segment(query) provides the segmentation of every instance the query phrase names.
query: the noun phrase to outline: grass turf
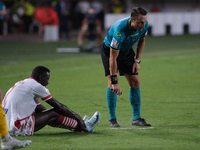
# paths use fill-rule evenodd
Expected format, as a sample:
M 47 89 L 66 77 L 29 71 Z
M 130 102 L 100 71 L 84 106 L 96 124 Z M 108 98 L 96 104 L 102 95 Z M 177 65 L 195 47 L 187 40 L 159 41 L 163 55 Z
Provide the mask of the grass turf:
M 56 53 L 55 49 L 60 45 L 65 46 L 76 47 L 76 41 L 54 42 L 50 43 L 36 42 L 3 42 L 0 46 L 0 86 L 4 94 L 16 81 L 29 77 L 33 68 L 38 65 L 43 65 L 51 69 L 51 74 L 50 83 L 47 87 L 55 98 L 82 116 L 87 115 L 92 116 L 95 111 L 100 111 L 101 115 L 100 123 L 95 129 L 95 133 L 75 133 L 64 129 L 52 128 L 47 126 L 30 137 L 15 137 L 21 140 L 30 139 L 33 143 L 25 149 L 30 150 L 34 149 L 41 150 L 86 149 L 90 150 L 99 149 L 116 149 L 155 150 L 161 149 L 182 150 L 198 150 L 200 146 L 200 136 L 199 132 L 200 126 L 200 102 L 200 94 L 199 90 L 200 84 L 199 71 L 200 57 L 200 35 L 186 35 L 182 36 L 148 37 L 142 58 L 141 69 L 139 73 L 141 84 L 141 96 L 142 100 L 141 113 L 148 123 L 152 123 L 152 128 L 135 127 L 131 126 L 132 116 L 132 112 L 128 95 L 129 88 L 125 78 L 120 76 L 119 81 L 123 94 L 122 96 L 118 97 L 117 110 L 117 119 L 121 127 L 116 129 L 109 127 L 109 118 L 106 101 L 106 96 L 107 80 L 104 76 L 104 72 L 99 53 Z M 44 102 L 40 102 L 48 108 L 51 108 Z

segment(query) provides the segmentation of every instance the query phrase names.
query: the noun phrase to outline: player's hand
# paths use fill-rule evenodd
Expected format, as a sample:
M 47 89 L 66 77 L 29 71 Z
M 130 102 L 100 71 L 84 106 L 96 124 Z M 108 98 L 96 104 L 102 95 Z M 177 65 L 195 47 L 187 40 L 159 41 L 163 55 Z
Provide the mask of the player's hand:
M 133 73 L 138 73 L 139 69 L 140 71 L 140 65 L 138 64 L 140 63 L 134 62 L 133 67 Z
M 121 95 L 122 95 L 121 89 L 119 85 L 117 84 L 112 84 L 112 87 L 111 88 L 114 93 L 118 93 L 116 94 L 120 96 Z
M 85 130 L 86 126 L 82 119 L 78 122 L 79 128 L 80 132 L 81 131 Z
M 78 117 L 77 119 L 78 125 L 78 129 L 75 131 L 80 131 L 78 132 L 84 131 L 86 127 L 84 122 L 81 117 Z M 79 115 L 78 114 L 78 116 L 79 116 Z

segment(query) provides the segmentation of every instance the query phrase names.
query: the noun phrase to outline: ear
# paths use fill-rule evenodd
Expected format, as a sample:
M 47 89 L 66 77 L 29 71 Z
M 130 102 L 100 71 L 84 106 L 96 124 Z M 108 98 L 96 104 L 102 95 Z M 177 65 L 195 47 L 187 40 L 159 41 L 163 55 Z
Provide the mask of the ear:
M 131 19 L 130 17 L 131 21 L 135 20 L 131 17 Z
M 40 75 L 39 77 L 39 81 L 42 81 L 43 77 L 43 75 Z

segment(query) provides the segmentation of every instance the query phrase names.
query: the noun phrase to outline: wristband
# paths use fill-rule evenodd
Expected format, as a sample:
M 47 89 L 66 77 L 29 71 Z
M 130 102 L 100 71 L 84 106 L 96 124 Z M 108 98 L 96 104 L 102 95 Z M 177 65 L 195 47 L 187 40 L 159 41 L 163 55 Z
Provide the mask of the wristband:
M 118 83 L 117 80 L 117 75 L 112 75 L 110 76 L 111 78 L 111 84 L 117 84 Z
M 139 65 L 141 61 L 142 60 L 139 60 L 135 59 L 135 63 L 136 61 Z

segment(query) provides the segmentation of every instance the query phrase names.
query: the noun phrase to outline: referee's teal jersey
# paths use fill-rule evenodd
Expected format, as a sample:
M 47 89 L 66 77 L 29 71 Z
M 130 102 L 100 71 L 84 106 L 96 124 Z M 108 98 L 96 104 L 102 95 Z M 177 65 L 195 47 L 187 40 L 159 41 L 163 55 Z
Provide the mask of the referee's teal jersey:
M 113 49 L 121 51 L 125 51 L 130 50 L 133 46 L 138 40 L 138 39 L 143 38 L 147 35 L 148 27 L 148 22 L 146 21 L 144 28 L 140 31 L 131 29 L 131 24 L 130 26 L 131 21 L 129 16 L 128 18 L 126 18 L 119 20 L 115 23 L 112 26 L 108 32 L 107 36 L 105 37 L 104 42 L 107 47 L 111 47 Z

